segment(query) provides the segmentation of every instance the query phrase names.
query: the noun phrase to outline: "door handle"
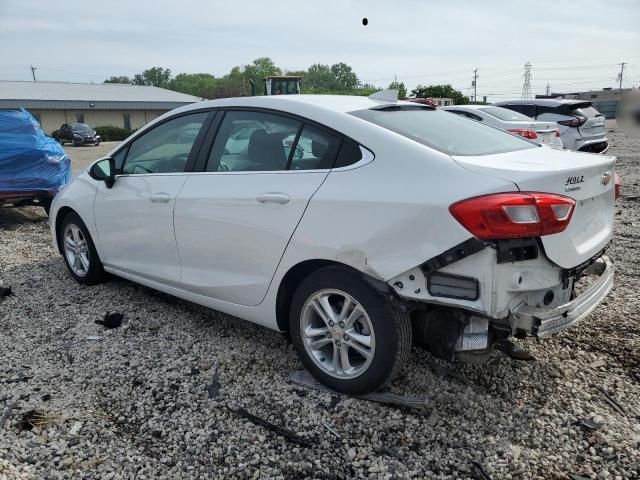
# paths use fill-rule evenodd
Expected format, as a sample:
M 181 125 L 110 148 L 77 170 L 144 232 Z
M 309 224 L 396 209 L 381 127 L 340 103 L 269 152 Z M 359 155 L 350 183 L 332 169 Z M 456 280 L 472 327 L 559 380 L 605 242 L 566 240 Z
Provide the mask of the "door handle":
M 257 196 L 257 201 L 261 203 L 274 203 L 285 204 L 290 201 L 290 196 L 286 194 L 282 193 L 264 193 Z
M 163 193 L 155 193 L 150 195 L 149 198 L 151 202 L 156 203 L 168 203 L 170 200 L 171 196 L 167 193 L 161 192 Z

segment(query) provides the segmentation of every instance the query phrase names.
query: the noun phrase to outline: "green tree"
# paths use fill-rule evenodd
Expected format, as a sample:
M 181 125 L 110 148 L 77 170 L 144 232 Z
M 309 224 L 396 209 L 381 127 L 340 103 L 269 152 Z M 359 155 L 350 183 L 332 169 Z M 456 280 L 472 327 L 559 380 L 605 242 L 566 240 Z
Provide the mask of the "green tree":
M 347 90 L 355 88 L 359 84 L 359 80 L 357 76 L 353 71 L 352 67 L 342 62 L 334 64 L 330 68 L 331 72 L 339 89 Z
M 247 82 L 250 78 L 255 82 L 257 87 L 262 84 L 263 78 L 269 76 L 282 75 L 281 69 L 275 65 L 271 58 L 267 57 L 261 57 L 256 59 L 250 64 L 245 66 L 243 72 L 242 72 Z M 257 90 L 261 90 L 259 87 Z
M 217 80 L 213 75 L 206 73 L 198 73 L 194 74 L 184 73 L 180 73 L 174 78 L 170 80 L 168 88 L 172 90 L 196 96 L 203 98 L 207 98 L 211 91 L 215 89 L 217 85 Z
M 423 98 L 433 97 L 438 98 L 451 98 L 454 100 L 454 104 L 468 104 L 470 99 L 459 91 L 454 89 L 449 83 L 445 85 L 433 85 L 427 86 L 419 85 L 410 92 L 416 97 Z
M 108 79 L 104 80 L 103 84 L 104 83 L 111 83 L 128 84 L 132 84 L 131 79 L 127 76 L 112 76 Z
M 136 85 L 150 85 L 162 88 L 167 88 L 171 79 L 171 70 L 160 67 L 152 67 L 134 76 L 132 83 Z
M 308 69 L 304 78 L 303 87 L 306 93 L 326 93 L 337 89 L 336 79 L 329 65 L 319 64 L 313 64 Z
M 215 86 L 209 91 L 205 92 L 204 98 L 224 98 L 250 95 L 250 87 L 240 67 L 236 66 L 226 75 L 220 78 L 216 79 Z M 258 92 L 260 83 L 256 82 Z
M 403 100 L 406 98 L 407 91 L 405 86 L 403 82 L 399 82 L 395 81 L 389 85 L 388 89 L 394 89 L 399 91 L 398 98 L 398 99 Z

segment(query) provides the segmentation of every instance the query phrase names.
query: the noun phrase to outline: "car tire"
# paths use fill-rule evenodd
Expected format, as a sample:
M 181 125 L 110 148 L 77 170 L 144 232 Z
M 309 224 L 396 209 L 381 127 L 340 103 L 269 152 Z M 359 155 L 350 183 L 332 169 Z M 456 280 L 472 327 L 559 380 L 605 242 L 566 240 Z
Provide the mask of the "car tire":
M 100 144 L 100 141 L 99 141 L 95 143 L 95 145 L 97 148 Z
M 59 138 L 57 139 L 60 145 L 63 146 L 64 146 L 65 143 L 63 139 L 61 138 Z
M 399 310 L 362 277 L 359 272 L 338 266 L 332 266 L 317 270 L 302 281 L 295 292 L 291 303 L 289 323 L 291 337 L 300 358 L 306 369 L 321 383 L 336 391 L 348 394 L 363 394 L 380 389 L 397 374 L 409 358 L 412 342 L 412 329 L 408 314 Z
M 101 282 L 105 280 L 107 275 L 104 270 L 93 241 L 89 232 L 81 218 L 74 212 L 70 212 L 63 218 L 58 231 L 58 240 L 62 253 L 63 258 L 71 275 L 79 282 L 86 285 L 93 285 Z M 67 244 L 67 239 L 72 240 L 73 244 Z
M 77 140 L 72 140 L 72 145 L 73 147 L 77 147 L 79 144 L 75 141 Z

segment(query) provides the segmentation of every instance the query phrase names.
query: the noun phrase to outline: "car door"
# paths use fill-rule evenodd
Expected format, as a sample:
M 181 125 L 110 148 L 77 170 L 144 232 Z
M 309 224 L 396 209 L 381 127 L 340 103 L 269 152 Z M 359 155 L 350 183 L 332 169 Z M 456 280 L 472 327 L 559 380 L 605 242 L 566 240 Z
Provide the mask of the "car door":
M 225 112 L 210 150 L 203 153 L 202 172 L 190 174 L 177 199 L 174 220 L 182 267 L 181 284 L 189 291 L 239 305 L 254 306 L 262 301 L 285 249 L 312 196 L 321 185 L 334 163 L 341 137 L 321 127 L 309 125 L 298 119 L 272 113 L 240 110 Z M 254 127 L 244 150 L 237 148 L 238 134 L 249 123 Z
M 186 164 L 196 153 L 194 147 L 200 144 L 199 135 L 210 114 L 206 111 L 181 115 L 164 121 L 134 139 L 114 156 L 117 174 L 112 188 L 107 188 L 104 182 L 99 183 L 94 206 L 94 214 L 100 245 L 101 258 L 105 266 L 152 280 L 175 285 L 180 279 L 180 263 L 175 238 L 173 223 L 173 213 L 176 197 L 188 177 Z
M 71 141 L 72 139 L 70 133 L 70 128 L 68 124 L 64 124 L 61 128 L 60 133 L 60 138 L 61 138 L 65 141 Z

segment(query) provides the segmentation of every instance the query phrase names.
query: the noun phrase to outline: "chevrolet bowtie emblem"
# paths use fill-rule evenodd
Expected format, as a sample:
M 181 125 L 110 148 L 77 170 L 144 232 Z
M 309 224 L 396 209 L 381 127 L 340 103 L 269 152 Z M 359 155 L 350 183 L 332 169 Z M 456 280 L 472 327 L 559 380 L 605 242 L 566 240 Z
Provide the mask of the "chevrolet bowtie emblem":
M 610 183 L 612 176 L 610 172 L 606 172 L 602 175 L 601 180 L 601 184 L 604 186 L 608 185 Z

